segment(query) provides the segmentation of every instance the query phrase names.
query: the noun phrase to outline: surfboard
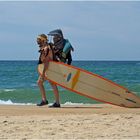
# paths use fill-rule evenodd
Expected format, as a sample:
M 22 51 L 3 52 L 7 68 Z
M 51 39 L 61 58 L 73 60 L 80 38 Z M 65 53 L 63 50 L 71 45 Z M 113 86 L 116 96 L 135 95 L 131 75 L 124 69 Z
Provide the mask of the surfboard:
M 106 103 L 123 107 L 135 108 L 139 108 L 140 106 L 140 97 L 137 95 L 133 93 L 126 88 L 116 83 L 101 76 L 96 74 L 77 67 L 65 64 L 61 62 L 57 62 L 51 61 L 49 63 L 48 69 L 47 69 L 45 74 L 45 78 L 58 85 L 71 91 L 84 96 L 92 99 L 97 101 Z M 38 66 L 38 71 L 40 75 L 42 74 L 44 66 L 45 65 L 41 64 L 39 65 Z

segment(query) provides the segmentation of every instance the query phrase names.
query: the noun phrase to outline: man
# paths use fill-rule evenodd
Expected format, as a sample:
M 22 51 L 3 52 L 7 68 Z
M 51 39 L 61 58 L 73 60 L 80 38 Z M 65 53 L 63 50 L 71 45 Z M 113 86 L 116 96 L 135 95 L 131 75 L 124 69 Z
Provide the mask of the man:
M 39 52 L 40 52 L 39 63 L 37 64 L 44 64 L 44 68 L 43 73 L 41 76 L 40 75 L 37 82 L 40 89 L 41 94 L 42 98 L 42 99 L 41 103 L 37 104 L 37 106 L 41 106 L 49 104 L 48 103 L 48 101 L 46 97 L 44 85 L 43 85 L 45 81 L 45 72 L 48 67 L 49 61 L 52 60 L 53 60 L 53 51 L 51 47 L 48 43 L 48 37 L 44 34 L 42 34 L 38 36 L 37 39 L 37 44 L 38 44 L 40 49 Z M 55 97 L 55 103 L 51 106 L 49 107 L 60 107 L 59 94 L 57 86 L 53 83 L 49 81 L 49 82 L 51 85 L 52 86 Z
M 68 65 L 71 65 L 72 60 L 71 51 L 75 51 L 74 50 L 72 46 L 68 40 L 69 39 L 64 39 L 64 37 L 61 29 L 58 29 L 54 30 L 48 33 L 50 34 L 47 34 L 53 36 L 54 50 L 55 55 L 59 62 L 60 61 L 65 63 L 66 61 Z

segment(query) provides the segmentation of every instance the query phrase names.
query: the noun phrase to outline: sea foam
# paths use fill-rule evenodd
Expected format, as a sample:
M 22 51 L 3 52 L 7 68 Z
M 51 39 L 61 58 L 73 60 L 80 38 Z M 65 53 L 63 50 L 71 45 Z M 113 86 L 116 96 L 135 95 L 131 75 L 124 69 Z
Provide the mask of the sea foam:
M 0 100 L 0 105 L 34 105 L 31 103 L 14 103 L 10 100 L 4 101 L 5 100 Z

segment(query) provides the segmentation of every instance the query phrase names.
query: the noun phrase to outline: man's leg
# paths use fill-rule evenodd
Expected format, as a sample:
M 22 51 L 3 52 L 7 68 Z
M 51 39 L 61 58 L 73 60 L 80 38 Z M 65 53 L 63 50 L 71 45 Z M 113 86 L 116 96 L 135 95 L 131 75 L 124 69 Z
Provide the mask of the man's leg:
M 55 84 L 51 82 L 50 81 L 51 86 L 52 86 L 55 97 L 55 100 L 57 104 L 60 104 L 59 97 L 59 92 L 56 84 Z
M 50 81 L 51 86 L 52 86 L 55 98 L 55 103 L 51 106 L 49 107 L 60 107 L 59 93 L 57 85 L 51 82 Z

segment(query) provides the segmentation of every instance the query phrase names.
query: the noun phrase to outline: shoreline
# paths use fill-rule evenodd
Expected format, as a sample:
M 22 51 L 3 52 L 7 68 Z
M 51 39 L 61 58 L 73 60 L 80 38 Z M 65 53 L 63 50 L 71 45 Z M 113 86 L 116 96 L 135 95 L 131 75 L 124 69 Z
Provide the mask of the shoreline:
M 31 105 L 23 106 L 25 105 L 0 105 L 0 126 L 1 124 L 0 133 L 0 139 L 51 139 L 55 140 L 64 139 L 118 139 L 140 139 L 140 108 L 126 108 L 105 104 L 96 104 L 92 105 L 64 105 L 60 108 L 48 108 L 47 106 L 39 107 Z

